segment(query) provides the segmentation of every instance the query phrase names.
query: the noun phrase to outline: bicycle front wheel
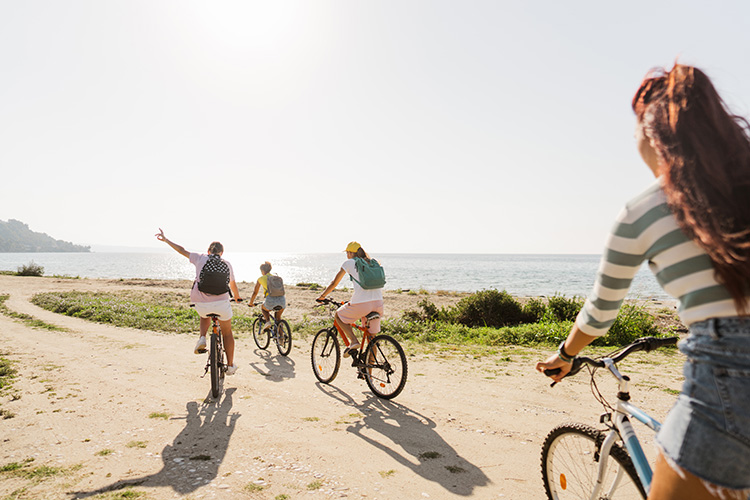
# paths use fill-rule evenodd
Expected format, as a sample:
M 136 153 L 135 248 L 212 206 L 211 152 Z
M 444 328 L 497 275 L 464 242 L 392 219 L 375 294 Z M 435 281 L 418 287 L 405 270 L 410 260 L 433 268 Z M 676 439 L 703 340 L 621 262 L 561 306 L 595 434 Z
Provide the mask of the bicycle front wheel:
M 606 436 L 605 432 L 583 424 L 564 424 L 556 427 L 549 433 L 543 444 L 541 462 L 543 482 L 549 500 L 577 500 L 590 498 L 597 484 L 600 463 L 601 459 L 599 450 Z M 646 494 L 627 451 L 615 443 L 611 448 L 601 488 L 596 498 L 607 499 L 646 499 Z
M 389 399 L 396 397 L 403 389 L 406 382 L 408 370 L 406 356 L 400 344 L 393 338 L 387 335 L 380 335 L 371 340 L 365 352 L 365 364 L 364 371 L 365 379 L 370 389 L 380 398 Z
M 334 380 L 338 372 L 340 366 L 341 354 L 340 347 L 337 336 L 337 332 L 335 328 L 323 329 L 318 332 L 313 339 L 311 351 L 311 360 L 313 371 L 317 379 L 321 382 L 327 384 Z
M 210 368 L 211 392 L 214 399 L 218 398 L 221 391 L 221 382 L 224 376 L 223 369 L 223 353 L 217 334 L 211 334 L 210 349 Z
M 268 330 L 264 329 L 265 323 L 261 319 L 261 317 L 257 317 L 253 323 L 252 328 L 254 340 L 257 346 L 261 349 L 265 349 L 268 347 L 270 340 L 270 336 Z
M 276 338 L 276 342 L 278 351 L 280 355 L 284 356 L 288 355 L 291 349 L 292 345 L 292 340 L 291 329 L 289 325 L 286 320 L 281 320 L 277 325 Z

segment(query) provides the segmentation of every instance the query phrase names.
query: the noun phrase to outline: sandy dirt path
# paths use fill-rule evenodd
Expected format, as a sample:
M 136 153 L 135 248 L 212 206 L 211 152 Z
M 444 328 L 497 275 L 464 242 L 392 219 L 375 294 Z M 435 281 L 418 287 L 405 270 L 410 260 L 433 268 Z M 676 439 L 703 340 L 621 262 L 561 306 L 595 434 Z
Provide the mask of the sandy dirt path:
M 201 378 L 206 357 L 192 354 L 195 337 L 111 327 L 47 312 L 28 302 L 33 293 L 56 290 L 109 290 L 127 286 L 114 281 L 0 277 L 0 294 L 9 294 L 7 308 L 68 329 L 65 333 L 37 329 L 0 315 L 0 355 L 14 362 L 19 374 L 10 393 L 2 395 L 2 408 L 15 415 L 0 421 L 0 466 L 34 458 L 30 467 L 59 467 L 63 470 L 42 480 L 0 472 L 0 498 L 120 498 L 126 485 L 146 499 L 295 499 L 299 498 L 406 499 L 446 498 L 521 499 L 544 498 L 539 465 L 541 443 L 551 427 L 570 419 L 595 425 L 602 410 L 591 395 L 587 377 L 580 377 L 551 389 L 547 380 L 533 371 L 533 364 L 550 351 L 511 347 L 490 355 L 478 349 L 432 349 L 407 345 L 409 378 L 404 392 L 393 401 L 379 400 L 345 363 L 332 385 L 319 385 L 310 368 L 309 339 L 297 339 L 289 358 L 257 349 L 250 336 L 242 335 L 235 344 L 240 371 L 226 380 L 225 392 L 218 402 L 209 401 L 209 378 Z M 662 420 L 681 384 L 680 354 L 652 353 L 633 356 L 633 361 L 624 365 L 633 379 L 634 402 Z M 602 392 L 613 395 L 612 385 L 602 378 Z M 651 453 L 650 437 L 644 431 L 645 447 Z M 305 313 L 290 307 L 290 317 Z

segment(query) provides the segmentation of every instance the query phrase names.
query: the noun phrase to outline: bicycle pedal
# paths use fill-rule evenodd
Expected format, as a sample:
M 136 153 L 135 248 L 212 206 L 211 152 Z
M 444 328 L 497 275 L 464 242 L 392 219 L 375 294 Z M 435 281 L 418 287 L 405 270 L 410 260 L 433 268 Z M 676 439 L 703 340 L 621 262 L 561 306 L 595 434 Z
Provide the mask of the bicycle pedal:
M 197 354 L 205 354 L 209 351 L 206 349 L 198 349 L 197 352 Z

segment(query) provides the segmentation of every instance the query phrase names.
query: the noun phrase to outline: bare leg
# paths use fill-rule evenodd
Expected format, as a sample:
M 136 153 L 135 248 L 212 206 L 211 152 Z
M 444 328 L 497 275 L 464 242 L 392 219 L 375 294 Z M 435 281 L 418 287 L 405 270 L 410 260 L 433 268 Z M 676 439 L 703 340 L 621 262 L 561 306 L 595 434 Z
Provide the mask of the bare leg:
M 276 311 L 275 312 L 275 317 L 276 321 L 280 321 L 281 319 L 282 314 L 284 310 L 285 309 L 281 309 Z
M 711 494 L 706 488 L 700 479 L 686 471 L 681 471 L 684 477 L 674 470 L 660 452 L 655 463 L 652 485 L 648 497 L 649 500 L 715 500 L 719 498 Z
M 270 318 L 270 312 L 269 310 L 264 307 L 266 306 L 261 305 L 261 309 L 264 319 L 265 322 L 268 322 Z
M 346 324 L 339 318 L 338 313 L 336 313 L 335 318 L 336 323 L 340 326 L 349 340 L 351 344 L 359 344 L 359 341 L 355 335 L 354 336 L 352 325 Z
M 205 318 L 201 317 L 200 320 L 200 332 L 199 336 L 205 337 L 209 328 L 211 324 L 211 319 L 209 318 Z
M 220 326 L 222 331 L 222 335 L 224 347 L 227 357 L 227 362 L 230 367 L 234 364 L 234 338 L 232 332 L 231 320 L 227 321 L 219 321 Z

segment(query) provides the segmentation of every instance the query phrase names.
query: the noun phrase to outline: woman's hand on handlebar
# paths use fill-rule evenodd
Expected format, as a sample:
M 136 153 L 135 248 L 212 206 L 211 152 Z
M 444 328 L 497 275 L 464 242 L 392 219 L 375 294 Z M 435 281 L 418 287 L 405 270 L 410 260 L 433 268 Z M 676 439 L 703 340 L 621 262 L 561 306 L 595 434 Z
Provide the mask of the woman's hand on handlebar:
M 553 374 L 544 374 L 556 382 L 560 382 L 570 371 L 572 367 L 572 363 L 566 362 L 560 359 L 557 353 L 555 353 L 544 361 L 536 363 L 536 370 L 543 374 L 547 370 L 555 370 Z

